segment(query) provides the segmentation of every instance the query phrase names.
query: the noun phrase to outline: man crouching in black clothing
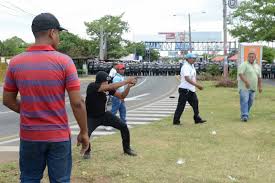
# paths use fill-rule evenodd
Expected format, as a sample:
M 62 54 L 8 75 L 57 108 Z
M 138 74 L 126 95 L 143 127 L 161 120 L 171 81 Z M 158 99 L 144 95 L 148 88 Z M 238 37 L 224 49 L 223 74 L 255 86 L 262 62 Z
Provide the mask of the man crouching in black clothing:
M 131 149 L 130 144 L 130 136 L 127 124 L 122 122 L 117 116 L 113 115 L 110 111 L 106 111 L 106 106 L 107 98 L 106 96 L 108 93 L 121 99 L 123 99 L 127 96 L 129 92 L 131 87 L 135 85 L 137 81 L 135 77 L 130 77 L 125 80 L 121 82 L 109 84 L 107 82 L 111 79 L 105 71 L 99 71 L 96 75 L 96 81 L 88 85 L 86 93 L 86 105 L 88 124 L 88 132 L 89 138 L 92 133 L 97 127 L 101 125 L 106 126 L 110 126 L 120 130 L 122 139 L 123 149 L 124 153 L 131 156 L 136 156 L 136 153 Z M 89 149 L 85 153 L 83 157 L 85 159 L 89 159 L 91 150 L 91 144 L 89 144 Z M 116 91 L 119 87 L 127 85 L 126 89 L 121 93 Z

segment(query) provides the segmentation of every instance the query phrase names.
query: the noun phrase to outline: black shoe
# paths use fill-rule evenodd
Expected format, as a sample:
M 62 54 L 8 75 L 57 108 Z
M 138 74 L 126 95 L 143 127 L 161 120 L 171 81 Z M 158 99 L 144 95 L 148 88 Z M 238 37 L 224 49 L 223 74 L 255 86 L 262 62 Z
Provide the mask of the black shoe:
M 243 117 L 241 120 L 244 122 L 247 122 L 248 120 L 248 118 L 247 117 Z
M 201 120 L 196 120 L 195 123 L 196 124 L 204 123 L 208 121 L 207 120 L 199 119 Z
M 83 156 L 83 159 L 90 159 L 91 157 L 91 153 L 89 152 L 85 152 Z
M 181 121 L 175 121 L 174 120 L 173 125 L 181 125 L 180 122 Z
M 137 156 L 137 154 L 130 148 L 126 149 L 124 149 L 124 154 L 131 156 Z

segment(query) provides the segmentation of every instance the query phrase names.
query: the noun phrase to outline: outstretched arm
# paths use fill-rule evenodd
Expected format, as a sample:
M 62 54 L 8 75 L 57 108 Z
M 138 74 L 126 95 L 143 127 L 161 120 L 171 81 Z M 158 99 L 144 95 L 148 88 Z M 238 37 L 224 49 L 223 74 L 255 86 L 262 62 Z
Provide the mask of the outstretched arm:
M 99 92 L 104 92 L 109 91 L 116 90 L 120 87 L 128 84 L 135 84 L 136 82 L 136 77 L 128 77 L 130 78 L 126 78 L 128 79 L 120 82 L 110 84 L 102 85 L 100 87 L 98 91 Z

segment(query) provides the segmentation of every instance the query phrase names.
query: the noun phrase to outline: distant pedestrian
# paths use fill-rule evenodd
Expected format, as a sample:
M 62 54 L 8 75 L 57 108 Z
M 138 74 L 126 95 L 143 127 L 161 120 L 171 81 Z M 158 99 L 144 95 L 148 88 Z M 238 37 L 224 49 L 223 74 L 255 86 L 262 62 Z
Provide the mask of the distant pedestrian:
M 180 123 L 180 118 L 185 108 L 186 103 L 188 100 L 188 103 L 192 106 L 194 113 L 193 119 L 194 119 L 195 124 L 199 124 L 207 121 L 202 119 L 199 115 L 199 111 L 198 100 L 196 93 L 196 86 L 200 91 L 204 87 L 197 83 L 196 78 L 196 71 L 194 65 L 194 64 L 196 60 L 196 56 L 192 53 L 188 53 L 186 56 L 186 60 L 183 64 L 180 75 L 181 75 L 181 84 L 180 82 L 178 93 L 179 91 L 179 97 L 177 107 L 174 115 L 173 124 L 175 125 L 179 125 Z
M 109 82 L 111 83 L 113 80 L 113 79 L 115 76 L 117 72 L 117 66 L 118 64 L 117 63 L 113 63 L 113 67 L 111 69 L 109 73 L 109 75 L 111 79 Z M 112 101 L 112 96 L 109 95 L 107 98 L 107 105 L 111 105 Z M 106 128 L 107 130 L 110 128 Z
M 80 83 L 77 74 L 76 68 L 71 58 L 63 54 L 56 51 L 59 41 L 59 32 L 66 29 L 61 27 L 55 16 L 49 13 L 43 13 L 36 16 L 32 22 L 32 29 L 35 39 L 35 44 L 29 47 L 27 51 L 12 58 L 6 76 L 3 95 L 3 104 L 12 110 L 20 114 L 20 148 L 19 152 L 20 160 L 20 179 L 22 183 L 38 182 L 42 179 L 44 171 L 47 165 L 49 178 L 50 182 L 70 182 L 72 163 L 71 138 L 69 125 L 65 107 L 65 90 L 67 90 L 73 111 L 80 128 L 80 132 L 77 138 L 78 143 L 82 143 L 82 150 L 83 154 L 87 150 L 89 142 L 87 127 L 87 121 L 85 104 L 80 94 Z M 16 99 L 19 92 L 20 94 L 20 100 Z
M 121 99 L 115 96 L 113 96 L 112 99 L 112 107 L 111 111 L 113 115 L 117 115 L 115 114 L 119 111 L 120 118 L 122 121 L 122 122 L 126 123 L 126 107 L 124 99 Z M 114 78 L 113 79 L 113 83 L 116 83 L 124 81 L 125 65 L 123 64 L 118 64 L 117 67 L 117 72 Z M 118 92 L 123 93 L 125 90 L 125 86 L 122 86 L 117 89 Z
M 113 63 L 113 66 L 109 73 L 109 75 L 111 78 L 112 80 L 114 78 L 117 72 L 117 66 L 118 64 L 117 63 Z
M 240 101 L 241 119 L 243 122 L 247 122 L 249 118 L 249 113 L 255 98 L 255 92 L 258 90 L 260 94 L 262 91 L 262 87 L 261 70 L 259 66 L 256 62 L 256 56 L 255 52 L 251 51 L 248 55 L 248 61 L 243 62 L 239 67 L 238 70 L 239 79 L 238 80 L 238 88 L 240 96 Z
M 106 110 L 106 102 L 107 100 L 106 95 L 109 94 L 117 97 L 123 100 L 128 94 L 130 89 L 136 82 L 136 77 L 130 77 L 123 81 L 116 83 L 107 84 L 110 79 L 111 79 L 106 72 L 100 71 L 96 74 L 96 78 L 95 82 L 89 84 L 87 89 L 86 96 L 86 105 L 88 120 L 88 132 L 89 138 L 92 133 L 97 127 L 102 125 L 105 126 L 111 126 L 115 128 L 120 130 L 122 139 L 123 149 L 124 153 L 131 156 L 135 156 L 137 154 L 130 148 L 130 135 L 129 130 L 126 124 L 121 121 L 118 117 L 114 115 L 109 111 Z M 89 159 L 91 150 L 91 144 L 88 149 L 85 153 L 83 159 Z M 116 91 L 119 87 L 127 85 L 126 89 L 121 93 Z

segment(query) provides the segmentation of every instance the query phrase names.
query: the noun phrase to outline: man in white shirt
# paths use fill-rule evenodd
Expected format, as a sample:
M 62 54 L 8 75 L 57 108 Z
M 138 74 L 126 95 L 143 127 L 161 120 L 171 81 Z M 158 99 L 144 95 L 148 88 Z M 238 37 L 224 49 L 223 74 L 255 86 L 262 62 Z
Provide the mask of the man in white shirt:
M 117 72 L 117 67 L 116 69 L 117 63 L 113 63 L 113 66 L 109 73 L 109 76 L 113 79 L 115 76 Z
M 117 63 L 113 63 L 113 66 L 109 73 L 109 75 L 111 78 L 112 79 L 108 82 L 112 82 L 114 77 L 115 77 L 115 76 L 117 72 L 117 68 L 116 68 L 118 64 Z M 107 101 L 107 105 L 110 105 L 112 102 L 112 96 L 108 96 L 107 99 L 108 97 Z M 107 127 L 106 130 L 111 130 L 111 128 Z
M 202 119 L 199 115 L 198 100 L 197 96 L 195 92 L 196 90 L 196 86 L 199 90 L 203 90 L 203 86 L 197 83 L 196 80 L 196 71 L 193 64 L 196 60 L 196 56 L 192 53 L 188 53 L 186 56 L 186 60 L 183 64 L 180 75 L 181 75 L 181 82 L 179 86 L 179 95 L 178 104 L 174 115 L 173 124 L 176 125 L 180 125 L 180 119 L 181 115 L 184 110 L 187 101 L 192 107 L 194 112 L 194 116 L 193 118 L 195 122 L 195 124 L 199 124 L 207 121 Z

